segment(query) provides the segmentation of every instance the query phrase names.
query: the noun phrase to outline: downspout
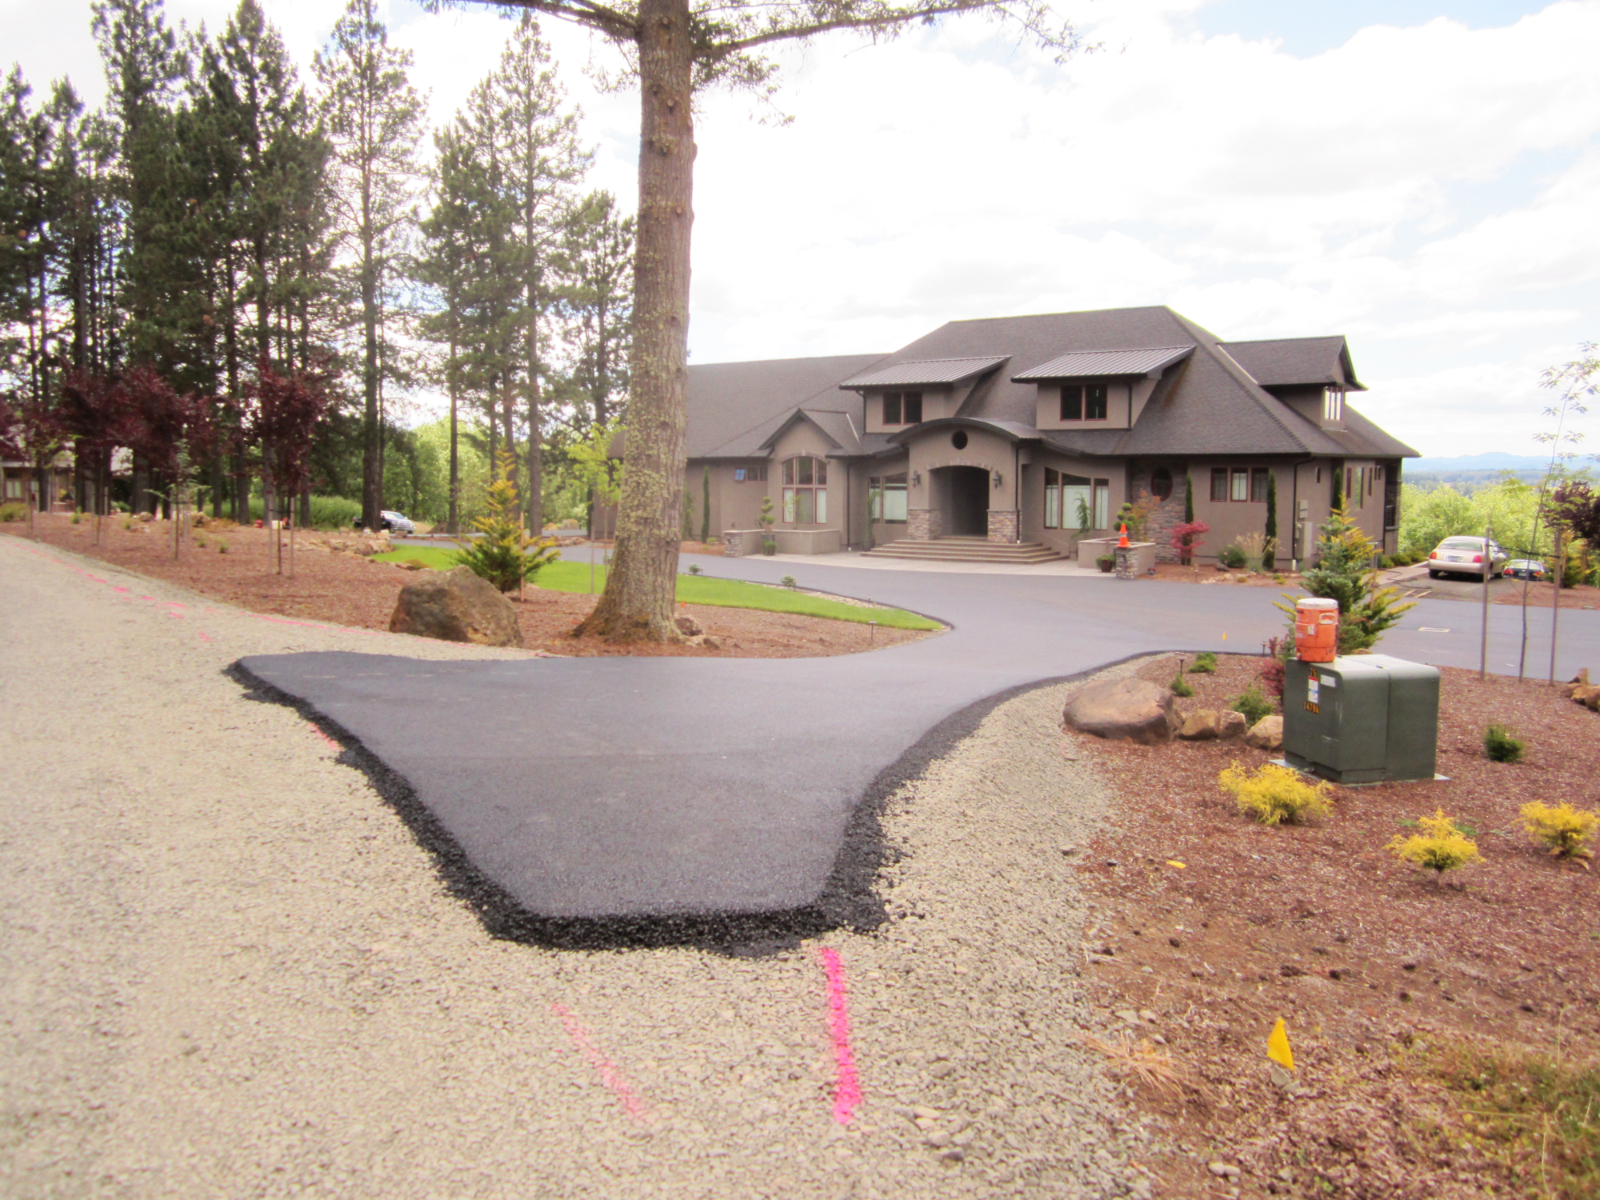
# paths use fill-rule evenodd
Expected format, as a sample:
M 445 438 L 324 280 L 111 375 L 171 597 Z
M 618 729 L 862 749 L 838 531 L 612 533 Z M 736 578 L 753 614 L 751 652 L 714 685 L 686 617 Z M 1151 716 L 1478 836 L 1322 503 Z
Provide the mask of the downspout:
M 1021 544 L 1021 525 L 1022 521 L 1020 477 L 1020 442 L 1015 442 L 1013 448 L 1013 486 L 1017 507 L 1015 511 L 1016 518 L 1014 544 Z
M 1294 537 L 1291 542 L 1298 540 L 1301 533 L 1298 500 L 1298 474 L 1300 466 L 1309 465 L 1316 460 L 1313 456 L 1293 464 L 1292 478 L 1293 482 L 1292 495 L 1292 527 L 1294 531 Z M 1302 562 L 1308 557 L 1304 552 L 1306 547 L 1300 546 L 1302 553 L 1297 556 L 1291 553 L 1291 562 Z

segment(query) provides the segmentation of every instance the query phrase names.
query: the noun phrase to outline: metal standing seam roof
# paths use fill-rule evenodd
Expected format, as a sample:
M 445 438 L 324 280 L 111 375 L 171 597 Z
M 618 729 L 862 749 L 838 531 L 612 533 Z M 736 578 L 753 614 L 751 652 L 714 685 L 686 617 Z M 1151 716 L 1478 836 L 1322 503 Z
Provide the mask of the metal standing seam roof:
M 1194 345 L 1115 350 L 1075 351 L 1061 355 L 1041 365 L 1011 377 L 1014 382 L 1028 382 L 1066 378 L 1153 374 L 1194 351 Z
M 854 376 L 838 385 L 841 390 L 854 390 L 898 386 L 929 386 L 948 385 L 960 382 L 990 370 L 1007 360 L 1009 356 L 996 356 L 948 358 L 912 361 L 900 363 Z

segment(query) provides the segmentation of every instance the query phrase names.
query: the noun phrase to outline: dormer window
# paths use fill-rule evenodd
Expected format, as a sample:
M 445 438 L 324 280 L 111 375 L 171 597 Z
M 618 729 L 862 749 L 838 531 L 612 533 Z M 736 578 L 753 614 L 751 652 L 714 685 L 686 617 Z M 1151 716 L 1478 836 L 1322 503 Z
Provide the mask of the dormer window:
M 1061 421 L 1096 420 L 1106 420 L 1108 413 L 1108 386 L 1102 383 L 1085 385 L 1071 384 L 1062 387 L 1060 417 Z
M 883 424 L 888 425 L 907 425 L 920 423 L 922 419 L 922 406 L 923 394 L 919 390 L 905 392 L 884 392 L 883 397 Z
M 1342 421 L 1343 412 L 1344 392 L 1338 389 L 1325 389 L 1323 395 L 1323 417 L 1325 423 L 1336 423 Z

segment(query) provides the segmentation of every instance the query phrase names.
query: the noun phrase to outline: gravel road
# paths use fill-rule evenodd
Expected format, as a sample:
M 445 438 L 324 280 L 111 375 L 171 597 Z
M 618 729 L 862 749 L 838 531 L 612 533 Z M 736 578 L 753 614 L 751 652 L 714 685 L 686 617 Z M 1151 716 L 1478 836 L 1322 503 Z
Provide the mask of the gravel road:
M 737 1197 L 1148 1196 L 1138 1166 L 1151 1134 L 1128 1117 L 1078 1038 L 1110 1021 L 1086 1002 L 1078 979 L 1085 914 L 1061 846 L 1085 841 L 1107 818 L 1107 792 L 1088 764 L 1063 759 L 1057 729 L 1063 686 L 1011 699 L 890 801 L 883 824 L 900 857 L 883 874 L 891 921 L 872 935 L 838 932 L 769 957 L 740 959 L 688 948 L 599 953 L 558 951 L 494 940 L 442 886 L 431 859 L 362 776 L 290 708 L 251 701 L 223 670 L 242 655 L 344 649 L 446 659 L 515 654 L 263 618 L 59 552 L 0 538 L 0 1105 L 0 1192 L 7 1196 Z

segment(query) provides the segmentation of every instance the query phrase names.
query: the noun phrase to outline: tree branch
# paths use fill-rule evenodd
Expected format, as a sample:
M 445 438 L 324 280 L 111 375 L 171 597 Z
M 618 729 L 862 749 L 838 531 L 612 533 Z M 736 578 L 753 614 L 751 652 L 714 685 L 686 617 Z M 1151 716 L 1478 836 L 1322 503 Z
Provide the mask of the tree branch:
M 590 0 L 425 0 L 424 9 L 436 12 L 448 7 L 456 7 L 472 3 L 507 9 L 522 9 L 542 13 L 588 27 L 618 41 L 636 42 L 638 35 L 637 21 L 625 13 Z

